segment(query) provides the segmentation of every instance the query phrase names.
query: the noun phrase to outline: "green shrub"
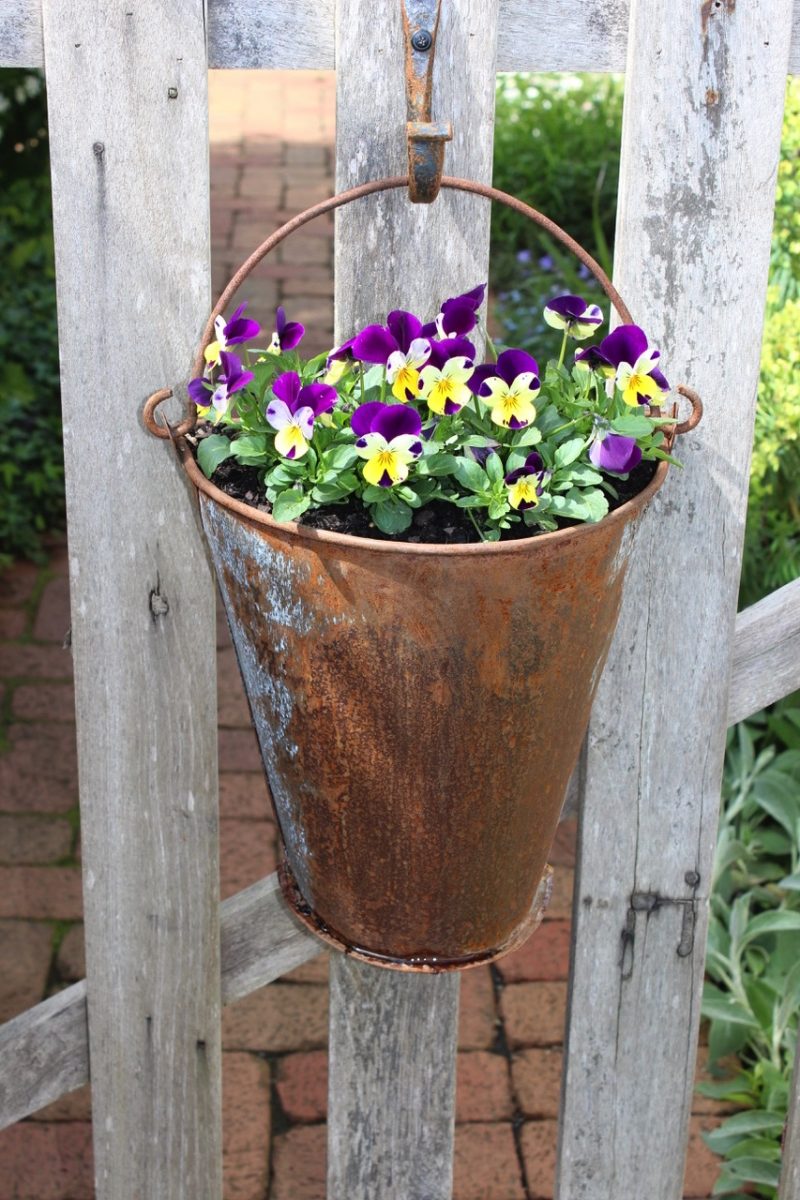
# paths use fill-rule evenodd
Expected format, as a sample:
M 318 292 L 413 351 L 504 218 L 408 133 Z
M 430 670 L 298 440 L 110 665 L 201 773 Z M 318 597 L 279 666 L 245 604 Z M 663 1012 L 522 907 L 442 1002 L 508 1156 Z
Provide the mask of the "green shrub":
M 0 72 L 0 259 L 5 267 L 0 275 L 0 360 L 3 374 L 0 389 L 0 488 L 0 568 L 17 556 L 42 558 L 40 535 L 63 525 L 63 468 L 51 206 L 44 87 L 37 73 L 13 70 Z
M 777 303 L 782 306 L 787 300 L 800 298 L 800 79 L 789 79 L 787 88 L 780 163 L 778 169 L 775 216 L 771 258 L 771 281 L 775 289 Z

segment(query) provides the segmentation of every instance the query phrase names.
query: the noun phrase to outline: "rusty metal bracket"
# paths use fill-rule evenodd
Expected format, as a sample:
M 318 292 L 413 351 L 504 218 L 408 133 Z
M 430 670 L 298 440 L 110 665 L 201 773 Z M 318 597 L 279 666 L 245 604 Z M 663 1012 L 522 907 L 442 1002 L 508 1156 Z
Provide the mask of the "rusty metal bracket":
M 452 128 L 450 122 L 434 122 L 431 117 L 433 69 L 441 0 L 401 0 L 405 48 L 408 159 L 409 165 L 409 197 L 413 203 L 431 203 L 437 196 L 440 188 L 444 161 L 444 142 L 452 139 Z

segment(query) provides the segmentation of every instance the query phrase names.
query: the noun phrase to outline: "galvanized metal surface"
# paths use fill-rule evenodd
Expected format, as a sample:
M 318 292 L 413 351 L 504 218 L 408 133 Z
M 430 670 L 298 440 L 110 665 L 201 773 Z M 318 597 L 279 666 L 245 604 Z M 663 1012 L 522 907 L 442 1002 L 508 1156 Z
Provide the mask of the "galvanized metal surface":
M 335 941 L 375 960 L 401 960 L 412 969 L 441 969 L 495 956 L 527 925 L 618 613 L 626 562 L 637 517 L 666 475 L 664 464 L 644 492 L 601 522 L 517 542 L 447 547 L 383 542 L 279 524 L 219 492 L 204 478 L 184 445 L 184 464 L 200 491 L 201 511 L 243 673 L 290 869 L 307 907 Z

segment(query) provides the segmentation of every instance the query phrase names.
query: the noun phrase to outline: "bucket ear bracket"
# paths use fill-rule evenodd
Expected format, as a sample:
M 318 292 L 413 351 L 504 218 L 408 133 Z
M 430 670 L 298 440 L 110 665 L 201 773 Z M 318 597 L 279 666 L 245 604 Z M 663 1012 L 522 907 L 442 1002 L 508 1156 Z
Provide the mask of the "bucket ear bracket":
M 401 0 L 404 33 L 407 113 L 407 132 L 409 175 L 409 197 L 413 203 L 431 203 L 437 196 L 440 188 L 444 159 L 444 143 L 452 138 L 452 128 L 449 122 L 434 122 L 431 117 L 433 69 L 441 0 Z

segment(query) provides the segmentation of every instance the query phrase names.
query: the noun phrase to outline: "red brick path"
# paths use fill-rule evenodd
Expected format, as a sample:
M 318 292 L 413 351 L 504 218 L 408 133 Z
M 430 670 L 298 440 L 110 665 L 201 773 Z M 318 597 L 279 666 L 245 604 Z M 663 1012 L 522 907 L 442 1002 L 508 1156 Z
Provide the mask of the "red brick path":
M 21 563 L 0 578 L 0 725 L 5 741 L 0 758 L 0 1021 L 12 1016 L 84 974 L 82 936 L 76 760 L 70 652 L 62 648 L 69 624 L 66 550 L 57 545 L 45 570 Z M 459 1039 L 455 1200 L 532 1200 L 552 1197 L 569 941 L 575 828 L 563 825 L 554 852 L 556 893 L 545 923 L 530 944 L 497 966 L 468 972 L 463 978 Z M 227 1009 L 223 1020 L 225 1200 L 322 1200 L 324 1194 L 327 1010 L 327 964 L 321 958 Z M 332 191 L 333 76 L 299 72 L 283 75 L 245 71 L 212 73 L 212 226 L 215 294 L 241 259 L 284 217 Z M 222 894 L 228 896 L 274 869 L 277 837 L 232 650 L 221 624 L 219 658 Z M 87 1200 L 93 1195 L 89 1088 L 75 1093 L 0 1135 L 0 1200 Z M 287 244 L 245 292 L 253 313 L 268 325 L 279 301 L 311 328 L 306 346 L 316 351 L 331 345 L 331 226 L 319 223 Z M 699 1139 L 699 1130 L 716 1124 L 715 1107 L 698 1098 L 693 1119 L 685 1195 L 706 1198 L 716 1175 L 715 1161 Z

